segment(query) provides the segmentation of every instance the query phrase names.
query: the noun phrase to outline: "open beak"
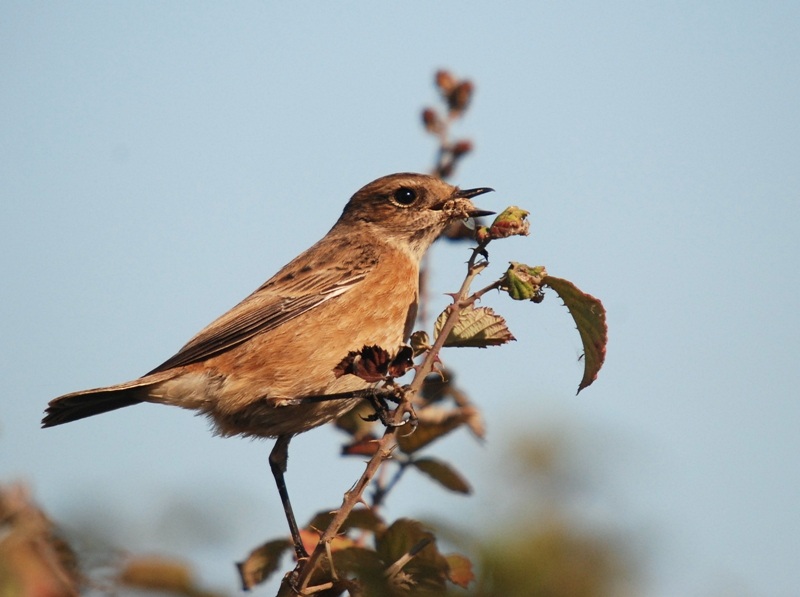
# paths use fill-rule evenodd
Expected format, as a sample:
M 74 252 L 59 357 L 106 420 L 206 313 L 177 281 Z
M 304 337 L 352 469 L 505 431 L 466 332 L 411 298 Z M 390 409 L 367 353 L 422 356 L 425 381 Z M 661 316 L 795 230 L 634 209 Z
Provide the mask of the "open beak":
M 456 190 L 455 197 L 460 198 L 472 199 L 472 198 L 482 194 L 495 191 L 494 189 L 486 187 L 479 187 L 481 188 L 465 189 Z M 469 217 L 476 217 L 486 216 L 495 214 L 497 212 L 479 209 L 477 207 L 469 210 Z

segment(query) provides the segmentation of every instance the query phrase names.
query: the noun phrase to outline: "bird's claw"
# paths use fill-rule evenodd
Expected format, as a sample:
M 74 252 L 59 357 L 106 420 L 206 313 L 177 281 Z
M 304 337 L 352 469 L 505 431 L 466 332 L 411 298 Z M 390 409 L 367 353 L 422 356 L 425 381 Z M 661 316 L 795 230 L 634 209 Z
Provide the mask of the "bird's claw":
M 363 420 L 372 422 L 380 420 L 383 425 L 388 428 L 395 428 L 404 426 L 410 423 L 413 428 L 412 431 L 417 428 L 418 420 L 416 414 L 411 403 L 402 403 L 403 388 L 395 388 L 394 391 L 386 392 L 374 392 L 369 394 L 368 399 L 375 410 L 373 414 L 365 416 L 360 416 Z M 390 401 L 399 404 L 398 408 L 401 412 L 402 418 L 400 421 L 396 421 L 396 411 L 391 411 L 386 401 Z

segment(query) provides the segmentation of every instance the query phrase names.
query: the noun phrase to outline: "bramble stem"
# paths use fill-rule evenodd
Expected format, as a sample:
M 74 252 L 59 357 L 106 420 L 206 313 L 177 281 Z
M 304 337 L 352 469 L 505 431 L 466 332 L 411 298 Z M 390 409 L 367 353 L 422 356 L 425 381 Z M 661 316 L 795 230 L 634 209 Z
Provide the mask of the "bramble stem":
M 299 594 L 303 594 L 322 556 L 326 554 L 328 546 L 338 533 L 349 515 L 358 503 L 363 501 L 363 494 L 384 461 L 388 460 L 396 447 L 396 438 L 397 426 L 390 426 L 385 429 L 383 436 L 377 441 L 377 449 L 366 465 L 365 470 L 352 488 L 344 494 L 343 502 L 308 559 L 300 563 L 300 568 L 295 587 Z M 447 317 L 443 326 L 433 345 L 428 351 L 421 365 L 416 368 L 415 377 L 402 395 L 401 401 L 393 413 L 392 422 L 398 424 L 402 422 L 406 412 L 411 409 L 414 396 L 419 392 L 426 377 L 432 372 L 439 353 L 452 329 L 456 325 L 462 309 L 473 303 L 484 293 L 497 286 L 497 282 L 492 284 L 472 295 L 468 294 L 472 282 L 479 273 L 488 266 L 488 260 L 477 261 L 479 256 L 485 255 L 485 244 L 481 244 L 473 250 L 467 265 L 467 273 L 458 292 L 453 297 L 453 303 L 447 308 Z

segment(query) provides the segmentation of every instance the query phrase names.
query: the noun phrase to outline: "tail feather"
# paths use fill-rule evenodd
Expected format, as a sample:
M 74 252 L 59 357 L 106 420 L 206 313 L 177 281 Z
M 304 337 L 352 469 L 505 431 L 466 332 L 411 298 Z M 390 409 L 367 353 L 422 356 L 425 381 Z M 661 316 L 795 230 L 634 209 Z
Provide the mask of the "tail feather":
M 64 395 L 50 401 L 42 421 L 42 427 L 47 428 L 140 403 L 147 400 L 150 387 L 173 376 L 175 372 L 160 372 L 162 373 L 146 376 L 136 380 L 112 386 L 87 390 Z
M 126 390 L 95 390 L 62 396 L 50 402 L 45 412 L 45 416 L 42 420 L 42 427 L 46 428 L 81 419 L 139 403 L 143 401 L 139 396 L 138 387 Z

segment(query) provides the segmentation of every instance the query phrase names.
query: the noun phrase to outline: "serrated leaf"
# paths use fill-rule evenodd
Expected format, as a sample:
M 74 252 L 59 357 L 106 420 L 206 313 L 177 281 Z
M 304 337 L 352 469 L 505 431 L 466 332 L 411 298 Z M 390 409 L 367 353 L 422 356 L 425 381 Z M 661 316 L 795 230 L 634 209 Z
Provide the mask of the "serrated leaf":
M 578 392 L 587 387 L 595 380 L 605 360 L 607 341 L 607 335 L 606 312 L 600 300 L 579 290 L 575 285 L 567 280 L 547 275 L 543 280 L 542 284 L 551 288 L 557 293 L 569 310 L 577 326 L 582 341 L 584 352 L 584 375 L 579 385 Z
M 470 494 L 472 490 L 468 482 L 456 470 L 446 463 L 436 459 L 430 458 L 423 458 L 411 462 L 412 465 L 447 489 L 454 492 L 465 494 Z
M 278 568 L 281 558 L 286 551 L 292 549 L 292 542 L 287 539 L 280 539 L 265 543 L 251 552 L 244 562 L 236 563 L 241 578 L 243 590 L 248 590 L 265 581 Z
M 460 311 L 458 321 L 448 335 L 444 347 L 476 347 L 483 348 L 491 346 L 504 344 L 515 339 L 509 330 L 503 317 L 497 315 L 490 307 L 482 307 L 476 308 L 469 306 Z M 449 310 L 447 309 L 437 317 L 434 327 L 434 337 L 438 337 L 448 316 Z
M 472 568 L 472 563 L 467 557 L 460 554 L 451 554 L 444 556 L 449 566 L 448 573 L 448 579 L 453 583 L 465 589 L 475 578 Z

